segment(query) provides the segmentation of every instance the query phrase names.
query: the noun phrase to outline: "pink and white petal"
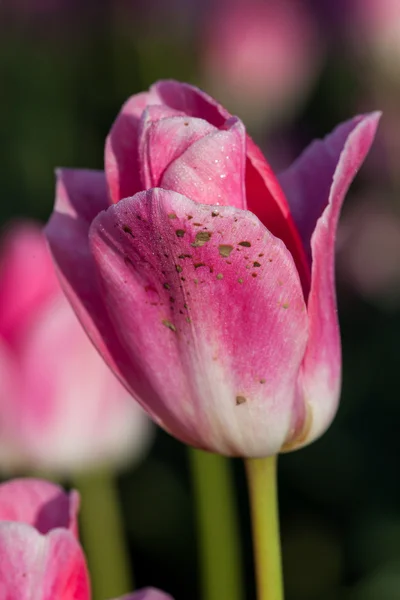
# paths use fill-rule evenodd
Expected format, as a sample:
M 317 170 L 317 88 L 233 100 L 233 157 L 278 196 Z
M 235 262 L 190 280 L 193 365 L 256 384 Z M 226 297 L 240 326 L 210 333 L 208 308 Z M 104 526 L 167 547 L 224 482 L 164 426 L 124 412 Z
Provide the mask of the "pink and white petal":
M 0 485 L 0 521 L 9 521 L 25 523 L 34 527 L 41 533 L 45 534 L 56 528 L 64 528 L 69 530 L 77 536 L 77 515 L 79 507 L 79 495 L 75 490 L 68 494 L 59 486 L 44 480 L 28 478 L 24 479 L 14 479 Z
M 17 344 L 19 335 L 37 308 L 58 290 L 58 282 L 40 225 L 33 222 L 26 221 L 17 223 L 6 232 L 2 242 L 0 262 L 0 336 L 12 346 Z
M 290 429 L 292 408 L 297 399 L 297 378 L 307 339 L 307 317 L 299 278 L 291 256 L 280 240 L 271 235 L 253 214 L 227 206 L 200 205 L 172 191 L 155 189 L 124 200 L 97 217 L 91 228 L 91 246 L 101 282 L 101 292 L 120 342 L 128 349 L 131 372 L 127 374 L 127 382 L 133 394 L 164 428 L 186 443 L 227 455 L 246 456 L 263 456 L 277 452 L 285 441 Z
M 199 203 L 214 205 L 227 205 L 239 208 L 246 208 L 246 194 L 244 185 L 246 136 L 243 124 L 236 117 L 227 122 L 227 130 L 221 130 L 208 134 L 192 144 L 188 149 L 167 168 L 161 180 L 160 187 L 178 192 Z
M 25 463 L 31 467 L 64 472 L 91 467 L 105 462 L 120 463 L 141 454 L 146 450 L 151 434 L 148 419 L 108 368 L 91 343 L 61 291 L 57 301 L 48 306 L 36 318 L 35 325 L 27 333 L 20 365 L 24 383 L 18 414 L 19 447 L 25 448 Z
M 148 92 L 137 94 L 128 99 L 122 108 L 108 135 L 105 146 L 105 171 L 112 202 L 116 203 L 122 198 L 130 196 L 142 189 L 139 164 L 138 140 L 141 116 L 148 105 L 158 105 L 162 104 L 155 90 L 152 89 Z
M 144 588 L 133 593 L 122 596 L 124 597 L 117 598 L 114 600 L 173 600 L 172 596 L 155 588 Z
M 210 96 L 198 88 L 189 84 L 171 80 L 162 80 L 154 84 L 150 89 L 151 93 L 155 93 L 162 103 L 170 107 L 183 112 L 188 116 L 200 118 L 219 128 L 231 117 L 230 113 Z
M 296 264 L 304 290 L 308 293 L 310 282 L 310 268 L 295 224 L 286 198 L 275 175 L 257 145 L 247 136 L 246 188 L 247 206 L 275 236 L 282 240 L 292 255 Z
M 310 294 L 308 300 L 309 330 L 309 339 L 302 369 L 300 380 L 303 387 L 305 400 L 309 408 L 309 416 L 307 430 L 296 445 L 301 446 L 320 436 L 330 424 L 336 412 L 340 393 L 341 367 L 341 352 L 334 283 L 334 256 L 336 231 L 342 203 L 346 193 L 353 179 L 366 157 L 374 138 L 379 118 L 379 113 L 373 113 L 353 122 L 353 126 L 346 139 L 341 138 L 345 129 L 338 129 L 326 142 L 325 150 L 320 142 L 311 153 L 318 152 L 322 162 L 318 163 L 318 157 L 314 166 L 318 170 L 318 165 L 324 164 L 327 170 L 331 159 L 333 179 L 328 196 L 328 203 L 317 222 L 311 238 L 312 266 L 312 277 Z M 321 194 L 327 189 L 322 185 Z M 341 143 L 344 148 L 339 152 Z
M 143 190 L 159 186 L 162 175 L 171 162 L 178 158 L 188 149 L 191 144 L 209 134 L 216 131 L 216 128 L 201 119 L 187 117 L 187 116 L 180 117 L 164 118 L 157 121 L 152 120 L 148 122 L 148 125 L 144 128 L 140 143 L 140 162 L 142 169 Z
M 293 217 L 301 237 L 308 260 L 311 265 L 311 237 L 318 221 L 329 202 L 333 178 L 338 166 L 339 159 L 348 139 L 357 128 L 367 120 L 371 129 L 371 142 L 379 119 L 380 113 L 358 116 L 338 126 L 332 133 L 321 140 L 314 140 L 293 164 L 279 176 L 279 180 L 288 200 Z M 357 160 L 360 166 L 366 152 Z M 351 178 L 355 176 L 355 171 Z
M 108 364 L 117 372 L 118 371 L 113 354 L 119 355 L 122 363 L 126 355 L 116 342 L 108 343 L 110 323 L 102 303 L 92 257 L 89 246 L 88 235 L 90 224 L 96 214 L 108 207 L 107 188 L 103 172 L 60 170 L 57 174 L 56 200 L 54 210 L 45 230 L 46 234 L 62 287 L 83 326 L 94 344 Z
M 44 536 L 27 524 L 5 522 L 0 524 L 0 597 L 9 600 L 90 600 L 90 585 L 87 569 L 83 552 L 78 542 L 70 532 L 62 529 L 57 529 Z

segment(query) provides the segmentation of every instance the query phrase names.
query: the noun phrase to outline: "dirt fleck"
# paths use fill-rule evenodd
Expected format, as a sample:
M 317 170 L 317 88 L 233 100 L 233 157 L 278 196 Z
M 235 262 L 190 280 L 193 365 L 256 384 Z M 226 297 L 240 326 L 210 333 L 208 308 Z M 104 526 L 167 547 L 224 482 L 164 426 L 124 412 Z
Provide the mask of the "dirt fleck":
M 190 254 L 180 254 L 178 257 L 178 258 L 183 259 L 188 258 L 192 258 L 192 255 Z
M 191 244 L 194 247 L 201 247 L 210 240 L 212 234 L 209 232 L 201 231 L 196 234 L 195 238 L 195 242 Z
M 175 232 L 177 236 L 178 237 L 182 238 L 185 234 L 185 230 L 179 229 Z
M 265 378 L 261 378 L 259 381 L 260 384 L 264 384 L 266 383 L 266 379 Z
M 259 257 L 263 257 L 264 255 L 264 253 L 259 253 L 258 255 Z
M 211 215 L 212 217 L 216 217 L 219 216 L 219 211 L 217 210 L 213 210 L 215 211 L 212 211 Z
M 179 265 L 175 265 L 175 268 L 178 273 L 182 272 L 183 270 L 183 268 Z
M 225 258 L 229 257 L 231 253 L 233 250 L 233 246 L 231 245 L 225 244 L 223 244 L 219 245 L 219 255 Z
M 122 228 L 123 231 L 128 234 L 133 238 L 135 238 L 135 236 L 134 236 L 131 228 L 127 225 L 123 225 Z
M 216 278 L 219 280 L 223 279 L 223 275 L 224 274 L 220 273 L 218 274 L 217 274 Z
M 171 322 L 167 320 L 162 320 L 162 324 L 166 327 L 170 329 L 171 331 L 176 332 L 176 328 L 174 324 Z
M 205 263 L 199 262 L 201 263 L 194 263 L 194 268 L 197 269 L 201 267 L 206 266 Z
M 187 215 L 187 219 L 189 220 L 193 219 L 193 216 L 191 215 Z
M 239 278 L 238 281 L 241 285 L 243 283 L 243 279 L 241 278 Z
M 257 273 L 252 273 L 252 277 L 255 278 L 257 277 Z
M 261 265 L 258 261 L 254 261 L 253 264 L 254 267 L 261 267 Z
M 282 304 L 282 308 L 284 309 L 288 309 L 289 308 L 289 304 L 290 303 L 286 302 Z
M 251 243 L 248 241 L 242 241 L 238 243 L 240 244 L 238 245 L 245 247 L 251 247 Z
M 170 285 L 167 283 L 165 283 L 164 282 L 163 287 L 168 290 L 170 289 Z
M 170 213 L 169 215 L 168 213 L 168 218 L 171 219 L 176 219 L 177 217 L 178 216 L 174 213 Z
M 174 299 L 171 295 L 171 297 L 169 297 L 169 301 L 173 303 L 175 302 L 175 297 Z
M 194 226 L 199 227 L 203 226 L 203 224 L 198 222 L 194 222 L 193 225 Z
M 236 397 L 236 405 L 240 405 L 247 402 L 247 399 L 243 396 L 239 395 L 237 396 Z

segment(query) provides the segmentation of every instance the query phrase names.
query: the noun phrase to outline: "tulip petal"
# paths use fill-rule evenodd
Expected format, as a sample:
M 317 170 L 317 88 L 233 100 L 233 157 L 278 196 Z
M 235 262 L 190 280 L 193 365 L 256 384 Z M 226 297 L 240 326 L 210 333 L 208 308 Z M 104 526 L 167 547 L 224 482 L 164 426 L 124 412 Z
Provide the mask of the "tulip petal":
M 247 135 L 246 189 L 247 206 L 275 236 L 282 240 L 292 255 L 296 264 L 304 290 L 308 293 L 310 282 L 310 270 L 300 237 L 292 216 L 285 196 L 275 175 L 257 145 Z
M 145 588 L 135 592 L 131 594 L 124 595 L 123 597 L 117 598 L 114 600 L 173 600 L 172 596 L 155 588 Z
M 210 96 L 198 88 L 192 85 L 172 80 L 161 80 L 153 85 L 150 89 L 151 93 L 156 94 L 160 102 L 170 107 L 183 112 L 189 116 L 202 118 L 211 124 L 217 127 L 221 127 L 231 116 L 227 110 Z
M 78 542 L 70 532 L 62 529 L 57 529 L 44 536 L 28 525 L 23 523 L 0 523 L 0 598 L 11 600 L 90 600 L 90 587 L 84 555 Z
M 58 283 L 54 270 L 53 264 L 42 235 L 38 226 L 32 223 L 16 224 L 5 236 L 2 243 L 0 271 L 0 336 L 12 345 L 16 342 L 21 331 L 25 326 L 31 315 L 44 301 L 58 290 Z
M 122 108 L 107 137 L 105 148 L 105 170 L 112 202 L 117 203 L 122 197 L 127 197 L 142 189 L 140 175 L 138 147 L 138 135 L 142 113 L 148 105 L 157 105 L 161 104 L 157 94 L 153 89 L 148 92 L 137 94 L 128 99 Z
M 374 113 L 357 118 L 339 127 L 323 141 L 314 142 L 289 171 L 283 175 L 283 180 L 296 215 L 300 218 L 301 211 L 310 215 L 310 221 L 304 219 L 300 224 L 306 246 L 313 226 L 314 231 L 311 237 L 312 269 L 311 287 L 308 302 L 308 310 L 310 326 L 309 340 L 303 364 L 301 377 L 305 398 L 309 408 L 309 421 L 307 431 L 296 444 L 296 448 L 313 440 L 324 432 L 331 422 L 337 409 L 340 391 L 341 365 L 340 335 L 338 325 L 334 281 L 334 256 L 336 231 L 342 203 L 352 181 L 367 155 L 374 138 L 380 114 Z
M 246 188 L 247 200 L 247 208 L 255 214 L 274 235 L 282 240 L 292 254 L 297 266 L 304 289 L 308 291 L 310 283 L 310 271 L 302 245 L 285 196 L 272 170 L 263 156 L 261 151 L 247 134 Z M 160 101 L 173 108 L 185 112 L 187 115 L 204 119 L 220 129 L 231 115 L 225 108 L 201 90 L 191 85 L 171 80 L 164 80 L 155 84 L 151 89 L 159 97 Z M 186 191 L 177 187 L 172 188 L 191 198 L 196 199 Z
M 89 226 L 94 216 L 109 206 L 107 194 L 106 181 L 103 173 L 94 171 L 62 169 L 58 171 L 55 208 L 45 230 L 59 275 L 60 282 L 79 319 L 93 342 L 108 364 L 118 373 L 118 368 L 112 357 L 113 353 L 119 354 L 123 363 L 124 351 L 114 340 L 114 346 L 108 343 L 107 332 L 110 327 L 108 316 L 99 297 L 98 284 L 88 239 Z M 105 337 L 103 342 L 102 331 Z
M 225 206 L 200 205 L 175 192 L 155 189 L 122 201 L 100 214 L 93 223 L 90 234 L 92 250 L 101 283 L 101 294 L 120 342 L 128 350 L 130 371 L 126 370 L 127 385 L 138 400 L 166 430 L 187 443 L 224 454 L 243 456 L 263 456 L 277 452 L 285 440 L 289 430 L 291 408 L 296 399 L 296 382 L 307 339 L 307 317 L 299 278 L 291 256 L 280 240 L 271 235 L 252 213 Z
M 182 155 L 193 143 L 217 129 L 202 119 L 184 117 L 180 117 L 164 118 L 157 121 L 149 121 L 147 126 L 143 131 L 140 144 L 140 161 L 143 170 L 142 173 L 143 189 L 147 189 L 158 186 L 163 173 L 170 163 Z
M 79 495 L 75 490 L 68 494 L 59 486 L 43 480 L 28 479 L 15 479 L 0 485 L 0 521 L 22 522 L 35 527 L 40 533 L 45 534 L 55 528 L 64 528 L 69 530 L 77 536 L 77 515 L 79 507 Z
M 238 208 L 246 208 L 246 195 L 244 185 L 246 133 L 243 124 L 235 118 L 231 118 L 226 124 L 227 130 L 219 130 L 204 137 L 195 142 L 177 159 L 167 168 L 162 178 L 160 187 L 176 191 L 197 202 L 213 205 L 228 205 Z

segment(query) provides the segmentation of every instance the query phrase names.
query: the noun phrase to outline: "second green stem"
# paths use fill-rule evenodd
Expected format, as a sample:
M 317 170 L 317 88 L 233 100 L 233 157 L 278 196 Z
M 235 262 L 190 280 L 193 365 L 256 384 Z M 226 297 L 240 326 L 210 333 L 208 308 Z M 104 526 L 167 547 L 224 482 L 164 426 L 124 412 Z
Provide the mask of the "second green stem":
M 223 599 L 240 600 L 244 598 L 239 526 L 236 502 L 236 496 L 229 459 L 219 455 L 208 453 L 189 448 L 197 526 L 203 597 L 204 600 L 219 600 Z

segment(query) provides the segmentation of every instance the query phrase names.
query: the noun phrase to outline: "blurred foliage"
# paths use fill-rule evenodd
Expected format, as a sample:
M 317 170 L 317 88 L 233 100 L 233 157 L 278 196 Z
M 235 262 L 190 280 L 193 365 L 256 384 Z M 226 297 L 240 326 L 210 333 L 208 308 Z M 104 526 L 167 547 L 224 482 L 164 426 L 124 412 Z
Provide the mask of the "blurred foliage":
M 199 84 L 205 80 L 201 68 L 201 34 L 210 5 L 194 0 L 155 1 L 100 0 L 79 5 L 75 2 L 22 2 L 3 0 L 0 6 L 0 136 L 1 188 L 0 225 L 21 216 L 47 220 L 53 203 L 53 171 L 56 166 L 102 168 L 104 139 L 118 110 L 128 96 L 148 87 L 156 78 L 173 77 Z M 287 600 L 394 600 L 400 597 L 400 484 L 398 474 L 400 447 L 399 356 L 400 314 L 398 305 L 387 310 L 342 280 L 339 272 L 338 302 L 343 339 L 344 377 L 340 411 L 328 434 L 308 448 L 280 459 L 280 491 Z M 374 188 L 378 204 L 384 189 L 396 214 L 399 210 L 399 176 L 400 136 L 392 135 L 400 121 L 400 81 L 393 81 L 366 52 L 356 52 L 340 13 L 332 20 L 332 3 L 307 0 L 327 45 L 324 66 L 306 102 L 266 130 L 253 132 L 273 164 L 281 165 L 291 159 L 315 136 L 324 135 L 338 122 L 362 111 L 388 107 L 377 142 L 354 187 L 359 198 Z M 161 432 L 150 455 L 140 467 L 120 474 L 119 485 L 137 583 L 167 589 L 177 600 L 195 599 L 197 589 L 193 519 L 185 447 Z M 247 503 L 241 463 L 234 460 L 246 542 L 246 571 L 251 582 L 251 547 L 247 529 Z M 350 193 L 343 216 L 351 205 L 354 192 Z

